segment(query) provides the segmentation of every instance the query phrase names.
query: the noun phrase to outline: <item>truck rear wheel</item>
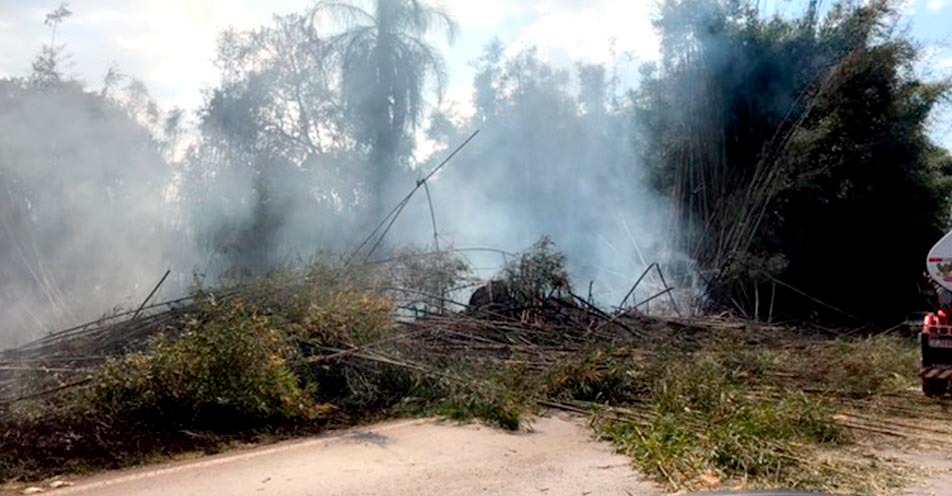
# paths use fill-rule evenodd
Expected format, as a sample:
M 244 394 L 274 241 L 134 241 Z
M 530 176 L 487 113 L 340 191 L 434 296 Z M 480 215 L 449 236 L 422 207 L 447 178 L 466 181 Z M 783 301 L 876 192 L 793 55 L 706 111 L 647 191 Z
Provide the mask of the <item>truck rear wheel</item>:
M 943 397 L 948 391 L 948 380 L 942 379 L 930 379 L 922 378 L 922 389 L 924 394 L 928 397 Z

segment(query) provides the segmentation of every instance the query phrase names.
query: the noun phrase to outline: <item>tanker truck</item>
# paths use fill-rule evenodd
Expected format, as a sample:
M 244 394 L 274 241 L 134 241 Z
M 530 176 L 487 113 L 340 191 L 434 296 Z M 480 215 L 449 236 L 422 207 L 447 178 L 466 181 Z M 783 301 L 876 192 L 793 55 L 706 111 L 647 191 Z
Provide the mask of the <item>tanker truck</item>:
M 936 244 L 928 254 L 927 263 L 927 272 L 936 287 L 938 309 L 923 318 L 921 332 L 919 336 L 922 364 L 920 373 L 923 393 L 931 397 L 941 397 L 949 392 L 952 379 L 952 319 L 950 319 L 950 308 L 952 308 L 952 231 Z

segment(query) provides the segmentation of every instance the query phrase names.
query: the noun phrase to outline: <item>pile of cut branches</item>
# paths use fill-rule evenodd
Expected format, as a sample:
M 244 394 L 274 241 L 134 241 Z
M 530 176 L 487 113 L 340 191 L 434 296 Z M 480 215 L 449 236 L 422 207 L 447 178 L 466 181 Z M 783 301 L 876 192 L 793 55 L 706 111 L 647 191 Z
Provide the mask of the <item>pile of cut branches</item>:
M 402 415 L 438 415 L 456 419 L 477 419 L 508 429 L 518 429 L 525 417 L 554 407 L 588 416 L 596 433 L 630 456 L 641 470 L 677 491 L 718 485 L 783 486 L 839 492 L 881 494 L 902 486 L 896 464 L 858 463 L 855 456 L 838 459 L 820 454 L 857 448 L 853 431 L 910 439 L 920 432 L 890 423 L 901 403 L 911 405 L 908 389 L 915 379 L 916 357 L 913 345 L 900 339 L 842 340 L 819 334 L 720 318 L 691 319 L 648 317 L 629 307 L 606 311 L 572 291 L 560 256 L 544 242 L 514 260 L 492 281 L 483 283 L 466 303 L 459 302 L 474 282 L 452 254 L 403 253 L 388 262 L 357 265 L 324 262 L 251 280 L 233 280 L 214 290 L 197 289 L 191 297 L 105 318 L 1 354 L 0 381 L 0 478 L 35 478 L 71 470 L 121 466 L 183 450 L 217 450 L 231 441 L 301 434 L 336 425 L 348 425 Z

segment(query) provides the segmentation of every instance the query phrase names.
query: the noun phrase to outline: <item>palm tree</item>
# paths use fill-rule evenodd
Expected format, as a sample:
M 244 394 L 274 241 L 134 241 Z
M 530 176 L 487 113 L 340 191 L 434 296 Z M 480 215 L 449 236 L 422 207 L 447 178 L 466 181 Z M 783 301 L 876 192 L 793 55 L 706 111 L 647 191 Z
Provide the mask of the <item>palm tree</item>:
M 315 24 L 328 21 L 342 25 L 344 30 L 328 39 L 328 59 L 339 73 L 345 108 L 354 120 L 357 139 L 369 154 L 371 165 L 371 215 L 381 215 L 385 207 L 385 189 L 401 159 L 407 157 L 412 147 L 412 135 L 420 123 L 424 108 L 424 97 L 428 82 L 435 82 L 436 93 L 441 96 L 446 81 L 445 64 L 440 51 L 425 40 L 426 35 L 435 30 L 441 31 L 451 44 L 458 28 L 451 16 L 439 8 L 418 0 L 372 0 L 365 9 L 358 2 L 325 0 L 318 3 L 311 14 Z

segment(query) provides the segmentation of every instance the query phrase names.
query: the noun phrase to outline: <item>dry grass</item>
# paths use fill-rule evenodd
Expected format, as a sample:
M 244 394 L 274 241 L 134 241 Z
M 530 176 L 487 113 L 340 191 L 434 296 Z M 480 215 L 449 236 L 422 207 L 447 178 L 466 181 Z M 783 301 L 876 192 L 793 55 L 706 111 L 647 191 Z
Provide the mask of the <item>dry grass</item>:
M 755 340 L 735 331 L 711 334 L 703 339 L 669 340 L 665 351 L 646 353 L 641 349 L 628 353 L 598 351 L 559 370 L 549 382 L 549 394 L 556 400 L 571 407 L 593 412 L 593 426 L 600 437 L 613 442 L 620 451 L 631 457 L 638 468 L 673 490 L 700 490 L 715 487 L 772 488 L 783 487 L 840 494 L 890 494 L 898 491 L 907 480 L 901 463 L 883 463 L 855 441 L 855 432 L 839 420 L 838 412 L 872 398 L 907 390 L 916 377 L 915 347 L 905 340 L 888 337 L 848 340 L 812 340 L 780 335 Z

